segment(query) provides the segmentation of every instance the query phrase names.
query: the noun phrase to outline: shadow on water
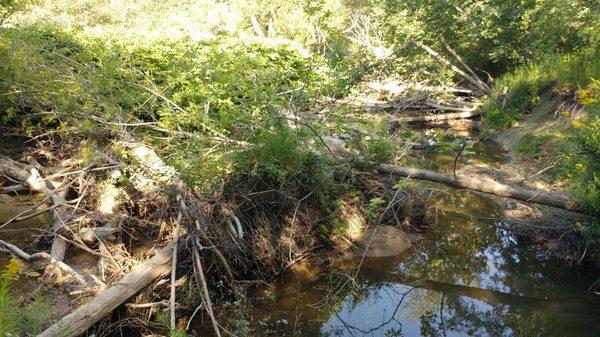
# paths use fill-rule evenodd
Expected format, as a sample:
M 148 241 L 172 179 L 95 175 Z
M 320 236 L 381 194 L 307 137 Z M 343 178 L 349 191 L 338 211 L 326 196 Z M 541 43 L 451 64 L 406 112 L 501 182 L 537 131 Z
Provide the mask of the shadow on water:
M 492 218 L 501 218 L 502 211 L 491 199 L 462 190 L 447 189 L 448 193 L 430 212 L 429 219 L 434 225 L 422 241 L 401 256 L 390 258 L 371 258 L 366 260 L 354 285 L 348 286 L 348 275 L 353 275 L 359 259 L 343 261 L 332 266 L 308 266 L 291 273 L 282 283 L 258 288 L 250 299 L 249 309 L 239 316 L 251 317 L 255 335 L 299 336 L 585 336 L 597 336 L 600 331 L 600 307 L 597 300 L 586 295 L 587 287 L 600 277 L 598 270 L 591 267 L 568 267 L 531 250 L 510 232 L 496 226 Z
M 550 261 L 529 250 L 507 232 L 477 217 L 493 215 L 498 212 L 490 200 L 467 192 L 457 191 L 441 203 L 435 216 L 436 226 L 422 242 L 404 255 L 394 258 L 374 258 L 366 261 L 354 287 L 339 288 L 347 279 L 346 272 L 355 270 L 358 260 L 349 260 L 328 268 L 316 266 L 290 275 L 285 282 L 269 289 L 258 289 L 250 315 L 262 319 L 266 331 L 285 336 L 539 336 L 596 336 L 600 327 L 600 310 L 585 294 L 586 289 L 598 275 L 596 269 L 568 268 L 556 262 Z
M 49 222 L 44 214 L 21 221 L 10 224 L 0 229 L 0 238 L 18 246 L 22 248 L 27 246 L 36 236 L 40 235 L 41 224 L 45 224 Z M 29 210 L 40 197 L 22 196 L 23 197 L 11 196 L 4 194 L 0 194 L 0 225 L 24 211 Z M 0 254 L 0 267 L 4 267 L 11 257 L 7 254 Z

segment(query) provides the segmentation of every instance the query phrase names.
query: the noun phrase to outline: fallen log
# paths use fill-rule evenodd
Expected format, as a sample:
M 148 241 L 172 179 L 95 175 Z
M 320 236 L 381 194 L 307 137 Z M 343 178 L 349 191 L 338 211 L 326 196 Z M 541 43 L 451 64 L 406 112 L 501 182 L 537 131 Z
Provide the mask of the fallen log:
M 6 186 L 0 187 L 0 193 L 5 194 L 14 193 L 23 192 L 27 191 L 27 188 L 24 186 L 19 184 L 19 185 Z
M 450 67 L 453 71 L 466 80 L 479 90 L 491 97 L 494 95 L 490 88 L 477 77 L 473 77 L 454 65 L 449 61 L 438 53 L 426 45 L 421 42 L 416 40 L 410 41 L 415 45 L 425 50 L 429 54 L 437 60 L 437 61 Z
M 482 111 L 476 110 L 471 111 L 467 111 L 451 113 L 439 114 L 426 114 L 406 116 L 390 118 L 388 122 L 395 123 L 408 123 L 431 122 L 460 119 L 466 119 L 480 116 Z
M 387 164 L 380 164 L 376 166 L 376 170 L 381 173 L 407 177 L 413 179 L 423 180 L 441 183 L 452 186 L 474 190 L 500 196 L 533 203 L 541 204 L 576 212 L 583 213 L 582 208 L 573 200 L 561 195 L 546 193 L 548 192 L 529 190 L 505 185 L 497 182 L 479 179 L 472 177 L 460 176 L 415 168 L 399 167 Z
M 53 211 L 53 229 L 54 233 L 58 233 L 63 227 L 65 222 L 69 216 L 65 207 L 60 206 L 66 203 L 65 197 L 67 188 L 61 185 L 57 187 L 42 177 L 35 165 L 30 165 L 18 162 L 0 154 L 0 173 L 8 176 L 19 181 L 26 187 L 33 192 L 38 192 L 42 193 L 51 199 L 52 203 L 57 206 Z M 50 254 L 52 258 L 58 261 L 63 261 L 68 245 L 66 241 L 56 234 L 53 241 Z
M 492 91 L 489 86 L 478 77 L 475 73 L 466 63 L 462 58 L 446 41 L 444 37 L 440 33 L 439 37 L 441 42 L 444 47 L 459 63 L 469 74 L 485 88 L 486 93 L 490 94 L 493 92 Z
M 171 271 L 171 263 L 175 245 L 175 241 L 160 250 L 156 255 L 138 266 L 128 273 L 119 281 L 101 293 L 93 299 L 62 318 L 39 335 L 37 337 L 74 337 L 84 334 L 91 326 L 110 313 L 128 299 L 157 279 L 166 275 Z
M 477 104 L 475 103 L 471 103 L 470 105 L 464 104 L 459 105 L 455 104 L 451 105 L 444 105 L 432 100 L 426 100 L 425 104 L 433 108 L 443 111 L 467 112 L 472 112 L 476 110 L 477 108 Z
M 72 275 L 74 279 L 78 281 L 81 285 L 86 285 L 87 283 L 84 278 L 73 269 L 62 261 L 58 261 L 53 258 L 50 254 L 44 252 L 40 252 L 33 254 L 29 254 L 12 244 L 6 242 L 0 239 L 0 249 L 5 249 L 19 259 L 25 262 L 35 265 L 38 261 L 42 262 L 46 265 L 53 265 L 61 270 L 66 272 Z

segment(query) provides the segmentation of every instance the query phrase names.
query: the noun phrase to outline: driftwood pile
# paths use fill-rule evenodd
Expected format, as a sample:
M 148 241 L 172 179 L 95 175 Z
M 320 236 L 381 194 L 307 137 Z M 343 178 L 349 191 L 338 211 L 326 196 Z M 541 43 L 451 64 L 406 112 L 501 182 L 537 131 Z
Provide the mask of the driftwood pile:
M 129 304 L 128 309 L 151 308 L 155 306 L 169 306 L 171 329 L 177 328 L 176 312 L 179 308 L 177 286 L 178 280 L 191 274 L 202 289 L 202 302 L 192 315 L 202 308 L 210 319 L 216 335 L 221 335 L 209 294 L 209 277 L 234 282 L 237 269 L 265 266 L 264 260 L 250 267 L 244 251 L 277 251 L 286 242 L 286 267 L 306 256 L 304 247 L 314 246 L 311 236 L 305 229 L 293 226 L 299 217 L 310 218 L 297 208 L 312 192 L 297 201 L 290 225 L 281 230 L 282 236 L 274 238 L 273 219 L 260 212 L 247 221 L 223 200 L 205 200 L 182 182 L 176 170 L 165 163 L 151 148 L 132 136 L 123 134 L 117 144 L 135 164 L 124 165 L 120 157 L 112 153 L 99 152 L 92 162 L 85 165 L 80 161 L 66 160 L 55 162 L 52 167 L 42 165 L 31 156 L 19 161 L 0 155 L 0 175 L 13 183 L 8 186 L 0 186 L 0 193 L 30 192 L 43 194 L 44 198 L 31 209 L 4 223 L 0 227 L 47 212 L 52 212 L 51 245 L 50 253 L 41 252 L 30 254 L 13 244 L 0 240 L 0 247 L 27 264 L 43 267 L 48 278 L 60 281 L 64 272 L 78 283 L 82 293 L 91 294 L 86 302 L 45 330 L 40 337 L 68 337 L 81 335 L 124 303 L 148 288 L 153 290 L 168 287 L 151 299 L 144 297 L 145 303 Z M 372 87 L 397 97 L 372 108 L 417 112 L 421 115 L 397 117 L 396 122 L 421 122 L 468 118 L 478 115 L 479 97 L 492 94 L 490 89 L 442 39 L 445 49 L 458 62 L 456 66 L 421 42 L 412 41 L 438 61 L 448 66 L 466 81 L 468 88 L 439 88 L 420 86 Z M 530 191 L 484 180 L 416 169 L 380 164 L 373 167 L 381 174 L 425 180 L 580 212 L 579 206 L 567 198 L 540 191 Z M 83 250 L 98 257 L 98 273 L 85 273 L 67 264 L 65 257 L 70 246 Z M 122 200 L 117 181 L 124 175 L 134 190 L 135 200 Z M 137 245 L 146 248 L 142 258 L 133 256 L 133 246 L 125 243 L 125 236 L 138 241 Z M 102 179 L 112 201 L 102 200 L 97 179 Z M 278 191 L 261 191 L 243 196 L 248 200 L 265 197 Z M 456 94 L 452 99 L 440 101 L 431 97 L 438 92 Z M 212 275 L 205 275 L 206 263 L 213 263 Z M 339 140 L 317 135 L 323 143 Z M 275 275 L 278 269 L 267 265 Z M 357 128 L 358 134 L 366 134 L 364 130 Z M 441 114 L 426 114 L 430 112 L 445 112 Z M 414 148 L 419 144 L 406 144 Z M 188 268 L 182 274 L 181 267 Z M 48 203 L 44 209 L 37 209 Z
M 125 213 L 118 214 L 120 201 L 115 198 L 108 209 L 103 205 L 103 200 L 94 200 L 96 172 L 122 176 L 125 166 L 104 153 L 100 153 L 92 163 L 80 169 L 79 162 L 65 161 L 54 167 L 48 168 L 41 165 L 31 157 L 26 158 L 26 163 L 0 155 L 0 174 L 15 184 L 3 188 L 2 192 L 9 193 L 25 190 L 42 194 L 46 197 L 29 210 L 0 225 L 5 226 L 10 223 L 51 211 L 53 215 L 51 252 L 30 254 L 10 243 L 0 240 L 0 247 L 34 269 L 46 268 L 45 277 L 56 282 L 69 282 L 68 278 L 61 277 L 63 272 L 69 275 L 79 284 L 79 293 L 98 294 L 95 298 L 82 305 L 47 329 L 39 336 L 78 336 L 144 288 L 170 273 L 170 287 L 171 327 L 175 328 L 175 310 L 178 305 L 175 291 L 178 261 L 177 252 L 187 247 L 185 257 L 191 256 L 194 273 L 203 289 L 203 303 L 218 335 L 219 331 L 215 321 L 202 262 L 204 254 L 200 250 L 210 250 L 222 267 L 224 278 L 232 280 L 233 274 L 225 258 L 216 246 L 205 247 L 211 240 L 203 234 L 207 231 L 201 202 L 179 181 L 176 171 L 164 163 L 151 148 L 134 139 L 119 142 L 120 147 L 127 150 L 137 164 L 134 172 L 127 172 L 128 177 L 146 206 L 158 205 L 162 219 L 138 220 L 146 223 L 146 232 L 158 232 L 158 252 L 143 262 L 136 262 L 124 246 L 124 235 L 134 236 L 132 228 L 125 228 L 122 221 L 129 216 Z M 66 252 L 70 245 L 99 257 L 98 274 L 80 271 L 65 262 Z M 223 206 L 223 217 L 239 225 L 235 233 L 241 239 L 243 229 L 234 212 Z M 170 200 L 169 191 L 175 194 L 175 203 Z M 48 207 L 37 209 L 48 201 L 52 202 Z M 167 234 L 169 222 L 172 226 L 170 238 Z
M 238 200 L 221 195 L 201 196 L 182 182 L 177 171 L 162 160 L 154 150 L 129 134 L 122 134 L 105 149 L 97 152 L 93 161 L 85 166 L 81 161 L 53 159 L 42 160 L 46 167 L 29 157 L 16 160 L 0 155 L 0 175 L 3 179 L 2 193 L 29 192 L 42 193 L 46 197 L 29 210 L 0 225 L 1 226 L 46 212 L 53 212 L 52 230 L 44 238 L 52 240 L 50 252 L 26 253 L 33 247 L 18 247 L 11 243 L 0 241 L 0 247 L 34 269 L 45 268 L 44 280 L 56 283 L 70 283 L 71 294 L 79 297 L 80 306 L 44 331 L 40 336 L 79 336 L 127 301 L 133 301 L 126 306 L 128 325 L 143 328 L 157 308 L 168 306 L 171 316 L 171 328 L 181 327 L 178 317 L 191 320 L 194 315 L 204 315 L 210 319 L 216 334 L 221 335 L 209 295 L 209 285 L 222 280 L 229 284 L 239 277 L 260 278 L 272 277 L 308 256 L 318 242 L 313 219 L 322 218 L 310 205 L 312 192 L 301 199 L 292 199 L 288 193 L 282 201 L 278 191 L 262 191 L 245 195 Z M 75 265 L 69 265 L 69 256 L 81 250 L 98 258 L 97 268 L 81 270 Z M 200 303 L 182 303 L 185 295 L 181 288 L 193 284 L 201 290 L 202 295 L 194 300 Z M 233 287 L 223 287 L 218 291 L 225 296 L 231 295 Z M 279 210 L 269 199 L 277 196 Z M 284 209 L 293 209 L 293 217 L 286 215 Z M 46 248 L 43 241 L 34 248 Z M 240 214 L 240 207 L 251 210 Z M 116 155 L 114 147 L 125 153 Z M 308 211 L 313 212 L 313 218 L 306 215 Z
M 423 50 L 438 63 L 451 69 L 461 81 L 459 87 L 435 86 L 424 83 L 410 83 L 398 80 L 389 80 L 385 82 L 371 82 L 365 84 L 368 90 L 375 93 L 375 97 L 367 98 L 361 93 L 356 99 L 349 101 L 353 104 L 359 105 L 369 111 L 385 111 L 390 113 L 390 123 L 424 123 L 457 119 L 473 118 L 480 115 L 481 97 L 486 96 L 493 97 L 493 93 L 489 86 L 469 67 L 456 51 L 448 45 L 444 38 L 440 36 L 439 41 L 448 57 L 439 53 L 421 41 L 410 41 L 413 45 Z

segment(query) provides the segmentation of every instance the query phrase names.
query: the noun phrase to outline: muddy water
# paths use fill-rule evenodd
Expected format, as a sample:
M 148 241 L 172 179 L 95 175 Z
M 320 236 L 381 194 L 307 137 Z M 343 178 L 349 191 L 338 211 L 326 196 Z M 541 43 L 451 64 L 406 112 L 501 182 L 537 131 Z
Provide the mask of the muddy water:
M 10 242 L 22 248 L 34 240 L 36 236 L 41 234 L 40 230 L 46 226 L 41 226 L 47 223 L 48 219 L 43 215 L 35 217 L 18 222 L 10 224 L 0 229 L 0 239 Z M 11 196 L 4 194 L 0 194 L 0 224 L 1 224 L 19 214 L 30 209 L 40 197 L 20 196 Z M 7 254 L 0 254 L 0 267 L 4 267 L 10 258 Z
M 38 281 L 44 270 L 31 270 L 23 266 L 22 273 L 17 280 L 11 282 L 11 290 L 15 296 L 24 301 L 31 298 L 38 293 L 42 294 L 45 301 L 52 306 L 52 317 L 59 317 L 67 313 L 72 309 L 70 306 L 71 298 L 67 296 L 63 290 L 58 287 L 44 287 L 44 283 Z M 35 253 L 30 244 L 39 236 L 50 229 L 50 215 L 40 215 L 29 219 L 10 224 L 0 229 L 0 239 L 6 241 L 15 245 L 29 253 Z M 30 209 L 39 201 L 44 197 L 40 195 L 34 196 L 25 195 L 21 196 L 12 196 L 0 194 L 0 224 Z M 0 273 L 10 261 L 10 255 L 0 251 Z
M 22 249 L 31 252 L 27 247 L 35 238 L 41 234 L 40 230 L 44 228 L 44 224 L 48 224 L 48 217 L 41 215 L 18 222 L 10 224 L 0 229 L 0 239 L 16 245 Z M 0 225 L 24 211 L 29 210 L 37 202 L 43 197 L 17 196 L 11 196 L 0 193 Z M 20 296 L 34 291 L 39 286 L 34 277 L 30 277 L 39 275 L 34 271 L 29 271 L 29 276 L 25 275 L 20 276 L 18 281 L 13 283 L 13 290 Z M 0 270 L 4 270 L 5 267 L 10 260 L 10 255 L 5 253 L 0 253 Z
M 283 282 L 257 288 L 249 300 L 246 309 L 223 315 L 221 319 L 234 335 L 246 335 L 252 330 L 252 335 L 296 336 L 598 336 L 600 332 L 600 300 L 586 294 L 586 289 L 600 277 L 599 270 L 585 267 L 570 268 L 528 248 L 509 232 L 502 228 L 501 211 L 493 201 L 483 196 L 464 191 L 447 189 L 448 195 L 444 196 L 429 217 L 434 227 L 425 234 L 425 239 L 400 256 L 392 258 L 369 258 L 363 264 L 354 285 L 347 276 L 354 274 L 359 264 L 358 260 L 345 261 L 329 266 L 306 265 L 289 274 Z M 496 144 L 480 140 L 462 160 L 496 165 L 506 160 Z M 452 160 L 432 152 L 425 155 L 429 162 L 419 165 L 451 172 Z

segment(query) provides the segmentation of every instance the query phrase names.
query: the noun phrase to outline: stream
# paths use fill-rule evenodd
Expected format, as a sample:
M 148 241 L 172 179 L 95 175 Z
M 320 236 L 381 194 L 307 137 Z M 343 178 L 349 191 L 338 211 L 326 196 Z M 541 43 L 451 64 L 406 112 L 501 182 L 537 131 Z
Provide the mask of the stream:
M 281 282 L 257 287 L 247 301 L 245 309 L 234 312 L 235 335 L 245 335 L 247 326 L 253 327 L 253 335 L 294 336 L 577 336 L 597 336 L 600 329 L 600 303 L 585 291 L 600 277 L 600 271 L 588 266 L 571 267 L 549 258 L 525 245 L 512 233 L 498 225 L 502 220 L 502 210 L 493 200 L 481 194 L 442 187 L 448 193 L 441 198 L 431 213 L 432 229 L 424 232 L 424 239 L 399 256 L 391 258 L 368 258 L 362 263 L 355 285 L 349 285 L 349 275 L 353 275 L 360 263 L 359 258 L 342 261 L 329 266 L 306 264 L 289 273 Z M 490 140 L 481 139 L 474 144 L 460 161 L 494 167 L 509 161 L 500 146 Z M 452 173 L 453 156 L 430 151 L 413 163 L 421 167 Z M 203 333 L 211 335 L 212 331 L 205 323 Z M 231 321 L 232 314 L 221 318 Z
M 468 191 L 443 188 L 447 193 L 440 198 L 431 214 L 432 228 L 423 234 L 424 238 L 403 254 L 392 258 L 368 258 L 363 262 L 355 284 L 351 284 L 347 275 L 353 275 L 360 262 L 359 258 L 340 261 L 328 266 L 306 263 L 287 274 L 282 281 L 254 287 L 243 304 L 225 310 L 226 314 L 217 317 L 233 335 L 245 336 L 251 328 L 252 335 L 293 336 L 581 336 L 597 336 L 600 329 L 600 302 L 586 293 L 587 288 L 600 277 L 600 271 L 588 266 L 570 267 L 548 258 L 523 244 L 509 231 L 497 226 L 502 220 L 502 210 L 492 199 Z M 494 166 L 508 161 L 496 143 L 480 140 L 460 161 Z M 0 229 L 0 236 L 24 248 L 39 233 L 39 222 L 45 219 L 37 217 Z M 431 151 L 418 160 L 420 167 L 451 172 L 454 157 Z M 27 208 L 28 200 L 0 195 L 0 220 L 4 220 Z M 23 277 L 16 290 L 35 289 L 32 278 Z M 193 323 L 199 327 L 200 335 L 213 335 L 208 321 Z M 8 262 L 7 254 L 0 254 L 0 265 Z

